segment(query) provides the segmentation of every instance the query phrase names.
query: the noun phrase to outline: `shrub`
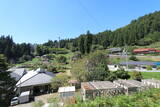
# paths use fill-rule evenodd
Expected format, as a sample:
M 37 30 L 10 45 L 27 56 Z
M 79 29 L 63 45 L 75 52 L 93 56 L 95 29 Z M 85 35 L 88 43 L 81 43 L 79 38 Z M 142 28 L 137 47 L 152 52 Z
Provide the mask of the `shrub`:
M 53 78 L 51 84 L 52 88 L 56 91 L 57 91 L 59 87 L 65 86 L 68 85 L 69 76 L 65 74 L 58 74 L 60 75 L 55 75 L 57 76 Z
M 60 63 L 66 63 L 67 62 L 67 58 L 64 56 L 59 56 L 58 58 L 57 56 L 57 61 Z
M 138 61 L 138 60 L 135 56 L 131 56 L 129 59 L 129 60 Z
M 152 66 L 147 66 L 147 70 L 152 70 Z
M 139 81 L 141 81 L 143 78 L 142 74 L 140 73 L 142 72 L 133 71 L 131 75 L 132 79 Z

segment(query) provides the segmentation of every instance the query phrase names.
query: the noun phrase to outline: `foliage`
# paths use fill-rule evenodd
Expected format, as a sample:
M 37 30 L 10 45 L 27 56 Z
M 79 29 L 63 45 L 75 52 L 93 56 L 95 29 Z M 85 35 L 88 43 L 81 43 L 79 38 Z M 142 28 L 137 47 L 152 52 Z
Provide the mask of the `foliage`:
M 110 97 L 97 97 L 96 99 L 87 101 L 86 102 L 82 102 L 80 101 L 76 103 L 78 104 L 70 105 L 66 106 L 69 107 L 158 107 L 159 105 L 160 97 L 159 92 L 160 94 L 160 89 L 152 89 L 142 92 L 137 93 L 130 95 L 121 95 Z
M 114 31 L 107 30 L 103 32 L 101 32 L 92 36 L 92 44 L 90 44 L 91 39 L 86 39 L 88 38 L 88 34 L 89 33 L 80 35 L 78 38 L 72 39 L 61 40 L 60 43 L 63 44 L 62 48 L 66 48 L 71 50 L 76 49 L 78 48 L 79 50 L 82 54 L 87 53 L 89 53 L 85 50 L 87 50 L 88 46 L 90 47 L 90 45 L 100 45 L 104 47 L 105 49 L 112 46 L 125 46 L 125 45 L 129 46 L 133 46 L 137 45 L 142 46 L 150 45 L 152 43 L 160 41 L 159 37 L 160 31 L 160 11 L 156 11 L 156 12 L 148 14 L 135 20 L 132 20 L 131 23 L 121 28 L 117 29 Z M 58 44 L 60 44 L 56 41 L 52 42 Z M 56 47 L 55 45 L 54 47 Z M 86 45 L 87 47 L 85 47 Z M 131 51 L 130 49 L 129 51 Z
M 129 76 L 128 72 L 122 70 L 113 72 L 109 71 L 108 68 L 107 63 L 108 65 L 108 55 L 103 52 L 105 51 L 97 51 L 95 52 L 88 55 L 88 56 L 78 60 L 73 63 L 71 68 L 71 72 L 74 77 L 79 81 L 82 82 L 82 81 L 86 81 L 101 80 L 101 81 L 106 80 L 112 81 L 116 79 L 128 79 L 130 78 L 130 74 Z
M 15 81 L 12 77 L 11 79 L 10 72 L 8 72 L 6 71 L 8 66 L 7 65 L 5 58 L 1 53 L 0 55 L 0 104 L 3 104 L 1 105 L 2 107 L 4 103 L 4 105 L 8 106 L 10 103 L 10 101 L 13 96 L 14 92 L 13 93 L 15 82 Z
M 107 64 L 108 63 L 108 59 L 106 55 L 102 52 L 100 51 L 96 51 L 98 52 L 95 52 L 91 54 L 90 55 L 87 61 L 86 65 L 86 69 L 88 73 L 87 78 L 87 80 L 91 81 L 94 80 L 106 80 L 104 79 L 108 76 L 109 72 Z
M 24 43 L 20 44 L 17 44 L 13 42 L 12 37 L 8 36 L 4 37 L 6 36 L 1 36 L 0 39 L 0 53 L 5 55 L 7 59 L 8 62 L 14 63 L 18 62 L 19 58 L 20 58 L 24 55 L 26 55 L 32 57 L 33 52 L 34 48 L 33 45 Z
M 152 66 L 147 66 L 147 70 L 152 70 Z
M 67 59 L 65 56 L 59 56 L 58 58 L 57 56 L 57 61 L 60 63 L 66 63 Z
M 55 75 L 57 76 L 53 78 L 51 84 L 52 88 L 55 90 L 56 90 L 60 87 L 68 85 L 69 76 L 65 74 L 58 74 L 60 75 Z
M 128 59 L 134 61 L 138 61 L 138 59 L 134 56 L 132 56 Z
M 139 81 L 141 81 L 143 78 L 142 74 L 140 73 L 142 72 L 133 71 L 131 75 L 132 79 Z
M 41 107 L 45 104 L 40 100 L 32 103 L 32 107 Z
M 71 70 L 70 71 L 73 76 L 74 77 L 80 82 L 87 81 L 86 74 L 87 76 L 87 72 L 85 70 L 85 66 L 87 59 L 86 57 L 81 58 L 83 59 L 79 59 L 74 62 L 71 63 Z

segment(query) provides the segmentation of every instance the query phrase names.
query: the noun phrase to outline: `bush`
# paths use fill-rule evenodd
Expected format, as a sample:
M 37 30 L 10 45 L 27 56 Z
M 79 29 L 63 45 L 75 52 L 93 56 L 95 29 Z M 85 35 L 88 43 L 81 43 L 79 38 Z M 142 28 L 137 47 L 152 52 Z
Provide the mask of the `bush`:
M 103 97 L 97 97 L 93 100 L 89 100 L 85 102 L 78 101 L 76 104 L 71 104 L 66 106 L 69 107 L 159 107 L 160 95 L 159 96 L 160 90 L 160 89 L 152 89 L 142 92 L 137 93 L 130 95 L 122 95 L 105 97 L 101 96 Z
M 135 56 L 131 56 L 129 59 L 129 60 L 138 61 L 138 60 Z
M 41 107 L 45 104 L 40 100 L 32 103 L 32 107 Z
M 57 56 L 57 61 L 60 63 L 66 63 L 67 62 L 67 58 L 64 56 L 59 56 L 58 58 Z
M 158 65 L 157 70 L 160 70 L 160 66 L 159 67 Z
M 59 87 L 65 86 L 68 85 L 69 76 L 65 74 L 58 74 L 60 75 L 55 75 L 57 76 L 53 78 L 51 83 L 52 89 L 55 89 L 53 90 L 57 91 Z
M 132 79 L 139 81 L 141 81 L 143 78 L 142 74 L 140 73 L 142 72 L 133 71 L 131 75 Z
M 147 70 L 152 70 L 152 66 L 147 66 Z

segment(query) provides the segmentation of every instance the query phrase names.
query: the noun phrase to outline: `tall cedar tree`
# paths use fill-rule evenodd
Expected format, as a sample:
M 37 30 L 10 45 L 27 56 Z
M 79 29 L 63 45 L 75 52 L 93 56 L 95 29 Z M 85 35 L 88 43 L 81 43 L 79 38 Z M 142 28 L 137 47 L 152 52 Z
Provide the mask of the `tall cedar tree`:
M 90 53 L 92 44 L 92 35 L 88 30 L 87 32 L 84 45 L 85 46 L 84 49 L 85 47 L 85 52 L 88 53 Z
M 86 54 L 85 53 L 84 40 L 84 37 L 82 35 L 79 39 L 79 50 L 82 54 Z

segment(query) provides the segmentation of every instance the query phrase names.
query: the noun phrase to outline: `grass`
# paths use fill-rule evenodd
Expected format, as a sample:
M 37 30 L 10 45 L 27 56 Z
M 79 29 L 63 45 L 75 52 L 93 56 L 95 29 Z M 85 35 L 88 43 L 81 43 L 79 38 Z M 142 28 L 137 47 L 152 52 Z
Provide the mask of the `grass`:
M 152 78 L 160 80 L 160 72 L 141 72 L 142 75 L 144 79 L 151 79 Z M 132 75 L 132 72 L 129 72 L 130 75 Z
M 160 72 L 143 72 L 141 73 L 143 76 L 143 78 L 148 79 L 148 78 L 152 78 L 159 79 L 160 81 Z

